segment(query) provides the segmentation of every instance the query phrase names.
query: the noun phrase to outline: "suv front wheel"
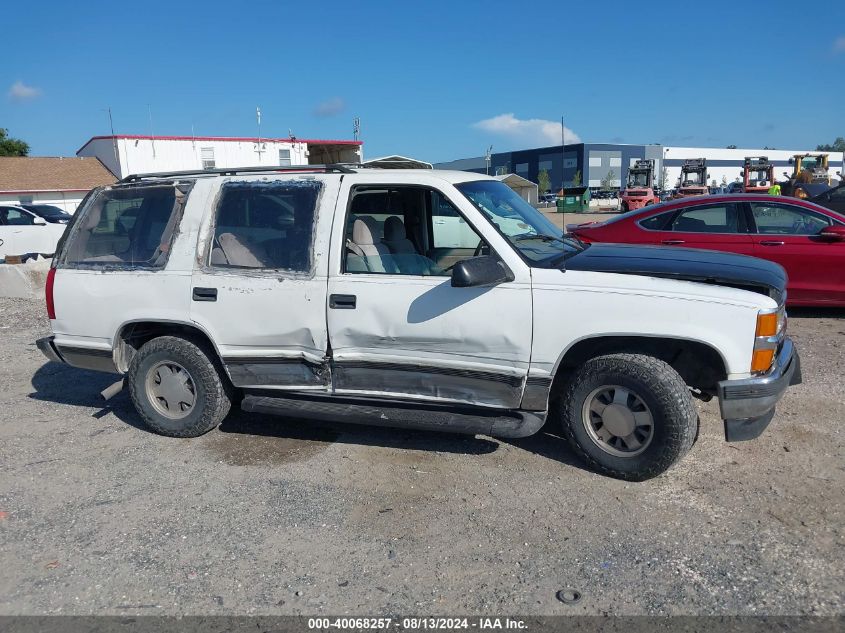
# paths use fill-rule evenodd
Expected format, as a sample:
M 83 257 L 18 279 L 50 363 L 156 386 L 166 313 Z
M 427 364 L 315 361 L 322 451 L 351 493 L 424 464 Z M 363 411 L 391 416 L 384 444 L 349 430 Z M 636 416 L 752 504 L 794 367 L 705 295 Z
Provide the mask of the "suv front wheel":
M 150 429 L 160 434 L 175 437 L 197 437 L 216 427 L 227 415 L 231 406 L 231 400 L 223 380 L 209 354 L 195 343 L 180 337 L 162 336 L 149 341 L 140 348 L 131 361 L 128 377 L 131 398 L 136 409 Z
M 693 446 L 698 430 L 698 417 L 689 390 L 680 376 L 670 365 L 656 358 L 638 354 L 613 354 L 590 359 L 574 371 L 563 391 L 559 405 L 559 414 L 564 434 L 575 452 L 594 469 L 607 475 L 625 480 L 640 481 L 659 475 L 681 458 Z

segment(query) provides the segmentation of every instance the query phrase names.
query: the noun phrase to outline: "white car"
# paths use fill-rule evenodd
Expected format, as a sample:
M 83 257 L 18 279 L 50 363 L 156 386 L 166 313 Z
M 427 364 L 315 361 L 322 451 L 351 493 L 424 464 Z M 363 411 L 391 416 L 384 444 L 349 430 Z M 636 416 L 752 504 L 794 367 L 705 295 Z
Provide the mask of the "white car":
M 501 181 L 468 172 L 361 169 L 341 165 L 140 175 L 94 192 L 75 215 L 48 277 L 47 304 L 53 335 L 37 342 L 49 359 L 126 376 L 103 394 L 110 396 L 126 384 L 139 415 L 151 429 L 168 436 L 193 437 L 215 428 L 236 401 L 248 412 L 521 438 L 549 424 L 566 436 L 576 452 L 597 471 L 637 481 L 663 473 L 692 447 L 699 429 L 693 397 L 719 399 L 727 440 L 752 439 L 767 426 L 786 387 L 800 381 L 799 357 L 785 331 L 785 271 L 775 264 L 743 256 L 693 250 L 580 243 L 569 238 Z
M 31 253 L 39 253 L 47 255 L 55 254 L 56 247 L 66 228 L 65 224 L 47 222 L 44 218 L 28 210 L 16 205 L 0 205 L 0 260 L 10 255 L 21 255 Z

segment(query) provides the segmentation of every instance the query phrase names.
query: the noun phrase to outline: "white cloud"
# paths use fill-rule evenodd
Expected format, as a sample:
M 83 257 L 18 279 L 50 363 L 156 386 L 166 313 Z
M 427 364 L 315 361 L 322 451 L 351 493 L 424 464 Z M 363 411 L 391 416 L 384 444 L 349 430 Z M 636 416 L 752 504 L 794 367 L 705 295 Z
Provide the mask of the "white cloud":
M 840 36 L 835 40 L 833 44 L 833 48 L 834 52 L 845 52 L 845 36 Z
M 524 120 L 516 118 L 513 113 L 505 113 L 473 124 L 474 128 L 506 137 L 518 142 L 528 144 L 557 145 L 561 144 L 561 123 L 542 119 L 528 119 Z M 565 127 L 565 139 L 567 144 L 580 142 L 580 137 L 568 127 Z
M 21 81 L 16 81 L 11 87 L 8 92 L 8 96 L 12 101 L 21 102 L 28 101 L 38 97 L 43 93 L 40 89 L 35 87 L 26 85 Z
M 344 100 L 339 97 L 334 97 L 317 105 L 317 106 L 314 110 L 314 115 L 320 117 L 329 117 L 337 115 L 345 109 L 346 105 Z

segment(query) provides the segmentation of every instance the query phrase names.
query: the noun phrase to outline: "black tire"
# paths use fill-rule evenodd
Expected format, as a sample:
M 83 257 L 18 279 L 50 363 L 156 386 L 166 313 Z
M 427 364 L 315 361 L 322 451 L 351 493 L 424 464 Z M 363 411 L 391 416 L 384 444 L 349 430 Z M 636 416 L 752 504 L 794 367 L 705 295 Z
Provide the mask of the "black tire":
M 688 452 L 698 434 L 698 416 L 689 390 L 680 376 L 670 365 L 654 357 L 637 354 L 613 354 L 591 358 L 574 371 L 563 388 L 557 410 L 563 432 L 576 454 L 592 469 L 608 476 L 629 481 L 641 481 L 652 478 L 664 472 Z M 588 397 L 603 387 L 617 385 L 634 394 L 644 403 L 653 421 L 650 439 L 641 453 L 630 456 L 619 456 L 611 454 L 592 436 L 584 417 L 590 415 L 585 409 Z
M 203 345 L 176 336 L 162 336 L 149 341 L 140 348 L 131 361 L 128 374 L 128 382 L 132 401 L 137 411 L 151 430 L 162 435 L 174 437 L 197 437 L 216 427 L 227 415 L 231 407 L 233 390 L 212 359 L 213 353 L 206 351 Z M 189 412 L 179 419 L 172 419 L 161 413 L 152 401 L 146 386 L 148 377 L 160 363 L 176 363 L 188 373 L 193 387 L 194 401 Z

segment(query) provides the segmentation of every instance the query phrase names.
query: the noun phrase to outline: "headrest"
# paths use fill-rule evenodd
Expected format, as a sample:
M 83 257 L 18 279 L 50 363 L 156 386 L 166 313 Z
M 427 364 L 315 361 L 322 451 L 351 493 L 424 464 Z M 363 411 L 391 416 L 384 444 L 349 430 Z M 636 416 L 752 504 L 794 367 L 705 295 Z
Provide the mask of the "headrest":
M 398 216 L 390 216 L 385 220 L 384 229 L 385 241 L 397 241 L 407 239 L 407 235 L 404 223 Z
M 357 217 L 353 225 L 352 240 L 355 244 L 364 245 L 370 245 L 380 243 L 381 239 L 381 231 L 378 222 L 371 217 L 367 216 Z

